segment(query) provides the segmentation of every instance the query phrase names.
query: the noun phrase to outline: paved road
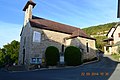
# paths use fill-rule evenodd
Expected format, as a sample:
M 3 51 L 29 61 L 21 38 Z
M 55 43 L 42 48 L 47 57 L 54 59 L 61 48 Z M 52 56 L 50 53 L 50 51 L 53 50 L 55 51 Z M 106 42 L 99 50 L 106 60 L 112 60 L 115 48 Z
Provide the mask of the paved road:
M 0 80 L 109 80 L 107 79 L 112 80 L 119 80 L 119 78 L 118 78 L 120 75 L 120 63 L 113 61 L 107 57 L 105 57 L 100 61 L 95 63 L 89 64 L 82 66 L 74 68 L 63 69 L 49 70 L 39 70 L 35 71 L 23 72 L 10 72 L 0 71 Z

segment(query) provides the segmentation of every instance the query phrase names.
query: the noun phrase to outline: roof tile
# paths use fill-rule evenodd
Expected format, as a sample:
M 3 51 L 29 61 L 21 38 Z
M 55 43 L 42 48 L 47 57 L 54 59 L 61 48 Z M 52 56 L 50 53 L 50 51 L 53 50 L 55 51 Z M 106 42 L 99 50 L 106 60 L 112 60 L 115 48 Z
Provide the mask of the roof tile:
M 42 18 L 37 17 L 33 16 L 33 17 L 30 21 L 31 26 L 34 27 L 44 29 L 55 31 L 64 33 L 71 34 L 71 39 L 73 37 L 77 37 L 78 36 L 86 38 L 92 39 L 96 40 L 93 38 L 92 38 L 85 33 L 84 31 L 79 28 L 78 28 L 71 26 L 63 24 L 53 21 Z

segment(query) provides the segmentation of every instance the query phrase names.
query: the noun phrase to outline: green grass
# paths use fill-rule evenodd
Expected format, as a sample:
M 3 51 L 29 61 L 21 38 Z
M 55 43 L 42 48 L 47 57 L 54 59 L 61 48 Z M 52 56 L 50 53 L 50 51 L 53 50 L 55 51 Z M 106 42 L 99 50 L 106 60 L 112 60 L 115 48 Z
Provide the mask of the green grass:
M 112 57 L 117 60 L 119 60 L 120 56 L 120 55 L 116 54 L 112 54 Z

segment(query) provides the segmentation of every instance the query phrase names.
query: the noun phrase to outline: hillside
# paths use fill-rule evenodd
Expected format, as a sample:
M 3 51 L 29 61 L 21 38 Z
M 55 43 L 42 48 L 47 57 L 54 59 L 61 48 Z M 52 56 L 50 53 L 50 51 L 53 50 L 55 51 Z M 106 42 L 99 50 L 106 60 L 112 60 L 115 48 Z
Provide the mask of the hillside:
M 108 32 L 108 30 L 116 24 L 116 22 L 112 22 L 114 23 L 109 23 L 101 25 L 96 26 L 92 26 L 87 28 L 82 29 L 88 34 L 91 35 L 97 35 L 98 34 L 99 36 L 100 33 L 104 34 Z
M 83 28 L 84 31 L 90 36 L 96 39 L 96 46 L 99 50 L 103 51 L 103 48 L 106 43 L 103 42 L 103 39 L 107 38 L 106 35 L 107 33 L 110 29 L 111 28 L 114 26 L 115 26 L 116 22 L 112 22 L 114 23 L 109 23 L 101 25 L 88 27 L 89 28 Z

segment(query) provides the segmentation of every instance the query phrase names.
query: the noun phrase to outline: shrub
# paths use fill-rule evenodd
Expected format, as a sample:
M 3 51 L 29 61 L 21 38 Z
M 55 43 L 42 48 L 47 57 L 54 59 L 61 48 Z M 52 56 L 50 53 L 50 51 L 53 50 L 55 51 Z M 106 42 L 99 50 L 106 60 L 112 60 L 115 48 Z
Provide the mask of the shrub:
M 49 46 L 46 50 L 45 54 L 46 60 L 46 65 L 48 66 L 52 66 L 57 65 L 57 62 L 59 62 L 59 51 L 56 47 L 52 46 Z
M 82 63 L 81 59 L 82 57 L 82 53 L 81 53 L 79 48 L 72 46 L 70 46 L 66 48 L 65 51 L 64 55 L 65 63 L 70 66 L 74 66 L 78 65 Z

